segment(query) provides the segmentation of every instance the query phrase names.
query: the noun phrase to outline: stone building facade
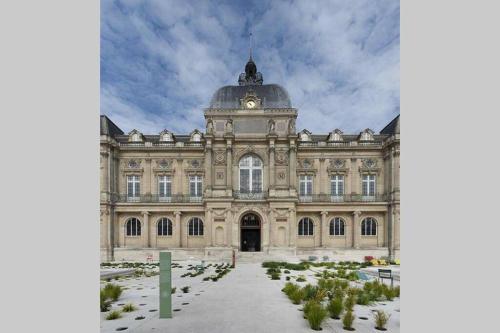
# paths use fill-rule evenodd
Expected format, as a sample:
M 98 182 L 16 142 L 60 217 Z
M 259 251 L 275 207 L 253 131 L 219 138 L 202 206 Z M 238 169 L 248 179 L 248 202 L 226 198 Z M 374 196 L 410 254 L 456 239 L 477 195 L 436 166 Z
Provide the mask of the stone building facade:
M 298 110 L 292 107 L 288 93 L 279 85 L 263 83 L 262 75 L 251 58 L 235 86 L 225 86 L 216 91 L 208 108 L 204 110 L 206 125 L 204 133 L 196 129 L 187 135 L 179 135 L 166 130 L 154 136 L 134 130 L 125 135 L 106 115 L 100 117 L 100 201 L 101 261 L 157 259 L 160 249 L 172 251 L 174 259 L 190 258 L 230 258 L 234 249 L 238 256 L 258 256 L 268 258 L 291 256 L 327 256 L 331 258 L 361 260 L 365 255 L 399 257 L 400 202 L 399 197 L 400 142 L 399 115 L 377 134 L 369 128 L 357 134 L 345 134 L 338 128 L 326 134 L 313 134 L 305 129 L 297 133 L 295 126 Z

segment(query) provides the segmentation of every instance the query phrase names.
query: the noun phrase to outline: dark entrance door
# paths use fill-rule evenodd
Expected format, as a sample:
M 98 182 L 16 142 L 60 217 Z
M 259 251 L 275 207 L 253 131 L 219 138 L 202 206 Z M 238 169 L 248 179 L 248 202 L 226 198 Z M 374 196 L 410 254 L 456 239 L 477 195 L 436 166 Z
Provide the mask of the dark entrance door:
M 260 220 L 258 216 L 252 213 L 244 215 L 241 221 L 241 251 L 246 252 L 255 252 L 260 251 L 261 244 L 261 239 Z

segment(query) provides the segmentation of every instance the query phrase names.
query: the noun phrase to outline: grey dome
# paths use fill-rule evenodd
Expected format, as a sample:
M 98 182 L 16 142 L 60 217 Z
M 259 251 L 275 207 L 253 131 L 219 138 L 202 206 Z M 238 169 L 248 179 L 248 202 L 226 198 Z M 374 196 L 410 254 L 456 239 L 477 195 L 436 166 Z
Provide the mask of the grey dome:
M 242 99 L 246 96 L 247 92 L 254 92 L 261 100 L 262 108 L 291 108 L 291 104 L 289 96 L 286 90 L 278 84 L 268 84 L 266 85 L 251 85 L 229 86 L 224 86 L 216 91 L 211 100 L 209 108 L 228 109 L 235 109 L 240 108 L 240 99 Z

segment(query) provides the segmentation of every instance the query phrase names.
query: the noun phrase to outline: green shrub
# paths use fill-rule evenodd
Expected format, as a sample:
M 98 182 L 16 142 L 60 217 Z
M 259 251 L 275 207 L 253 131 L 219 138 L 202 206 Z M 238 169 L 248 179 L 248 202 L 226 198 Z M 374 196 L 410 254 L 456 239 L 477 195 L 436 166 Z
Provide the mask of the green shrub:
M 113 301 L 117 301 L 121 295 L 122 293 L 122 288 L 119 286 L 111 283 L 107 283 L 104 288 L 104 292 L 107 298 L 111 299 Z
M 321 305 L 321 304 L 315 301 L 310 301 L 309 300 L 308 305 L 307 313 L 305 313 L 307 319 L 309 323 L 311 328 L 314 330 L 321 330 L 321 325 L 322 323 L 326 318 L 328 314 L 327 310 L 324 309 Z
M 343 299 L 341 298 L 334 298 L 328 303 L 327 308 L 328 312 L 329 310 L 330 316 L 331 318 L 336 319 L 340 319 L 340 315 L 342 312 L 344 308 Z
M 298 282 L 305 282 L 307 281 L 304 275 L 299 275 L 296 280 Z
M 122 311 L 125 312 L 131 312 L 137 310 L 137 309 L 132 303 L 128 303 L 130 304 L 127 304 L 122 307 Z
M 375 323 L 377 329 L 385 329 L 385 327 L 389 319 L 390 315 L 389 315 L 383 311 L 377 309 L 374 315 Z
M 175 294 L 176 290 L 176 287 L 172 287 L 171 290 L 171 294 Z
M 122 317 L 122 315 L 120 311 L 116 310 L 111 312 L 106 316 L 106 318 L 104 319 L 109 320 L 114 320 Z
M 397 286 L 393 288 L 394 293 L 394 297 L 400 297 L 400 286 Z
M 358 294 L 356 298 L 356 303 L 360 305 L 368 305 L 371 301 L 370 294 L 366 293 L 367 292 L 362 292 Z
M 285 277 L 286 281 L 290 281 L 291 277 L 290 279 L 290 276 L 287 276 Z
M 287 296 L 288 296 L 293 292 L 300 289 L 300 287 L 296 284 L 289 282 L 287 282 L 282 290 Z
M 285 269 L 284 272 L 286 274 L 290 274 L 290 270 Z
M 395 295 L 395 290 L 392 288 L 388 287 L 384 285 L 383 292 L 384 297 L 385 295 L 386 300 L 391 301 L 394 299 Z
M 322 278 L 318 280 L 318 286 L 323 289 L 328 290 L 329 290 L 333 289 L 334 285 L 334 280 Z
M 189 286 L 185 286 L 180 289 L 184 292 L 182 293 L 189 293 L 190 286 L 189 288 Z
M 288 295 L 293 304 L 300 304 L 301 302 L 304 298 L 304 292 L 302 289 L 298 289 L 296 290 L 295 290 Z
M 347 330 L 353 330 L 352 324 L 353 324 L 355 318 L 352 310 L 347 310 L 342 318 L 343 328 Z
M 280 274 L 276 272 L 275 272 L 271 274 L 271 279 L 274 280 L 280 280 Z
M 101 312 L 105 312 L 109 310 L 110 304 L 110 303 L 107 299 L 107 297 L 105 292 L 102 288 L 100 291 L 100 310 Z
M 313 284 L 306 284 L 302 289 L 304 293 L 304 300 L 307 301 L 311 299 L 315 296 L 317 289 L 317 287 L 312 285 Z
M 351 294 L 347 296 L 344 303 L 344 306 L 346 310 L 351 311 L 353 310 L 354 306 L 356 303 L 356 296 L 353 294 Z

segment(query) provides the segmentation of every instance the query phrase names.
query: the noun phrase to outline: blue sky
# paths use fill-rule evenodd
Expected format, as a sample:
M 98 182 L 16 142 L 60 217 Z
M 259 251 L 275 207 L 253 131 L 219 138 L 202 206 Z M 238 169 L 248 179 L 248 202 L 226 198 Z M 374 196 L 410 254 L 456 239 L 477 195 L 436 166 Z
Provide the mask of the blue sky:
M 237 85 L 237 79 L 248 59 L 249 31 L 253 32 L 253 58 L 266 83 L 277 83 L 286 88 L 290 95 L 292 106 L 299 109 L 297 130 L 305 128 L 314 133 L 327 133 L 338 127 L 346 133 L 357 133 L 366 128 L 371 128 L 378 132 L 399 113 L 400 97 L 399 79 L 400 75 L 400 37 L 399 0 L 281 1 L 277 0 L 241 1 L 189 1 L 185 0 L 125 1 L 101 0 L 101 114 L 108 115 L 125 133 L 135 128 L 146 134 L 156 134 L 165 128 L 178 133 L 189 133 L 195 128 L 204 129 L 203 109 L 208 106 L 213 93 L 222 85 Z

